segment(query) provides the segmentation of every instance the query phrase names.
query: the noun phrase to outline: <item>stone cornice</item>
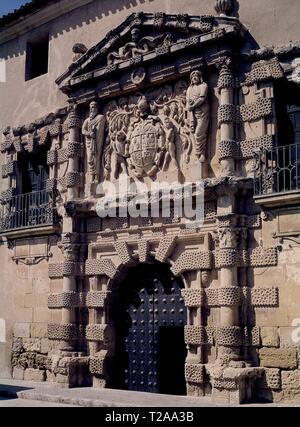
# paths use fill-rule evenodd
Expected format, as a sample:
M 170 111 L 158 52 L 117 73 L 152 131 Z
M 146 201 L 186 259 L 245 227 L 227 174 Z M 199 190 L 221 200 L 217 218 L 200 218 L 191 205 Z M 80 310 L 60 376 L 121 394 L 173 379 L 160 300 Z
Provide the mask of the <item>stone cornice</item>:
M 68 0 L 61 0 L 60 2 L 56 2 L 45 6 L 35 11 L 33 10 L 31 14 L 25 17 L 21 16 L 8 25 L 3 27 L 0 31 L 0 45 L 5 43 L 26 33 L 49 22 L 54 19 L 79 7 L 83 6 L 92 2 L 94 0 L 72 0 L 71 2 Z

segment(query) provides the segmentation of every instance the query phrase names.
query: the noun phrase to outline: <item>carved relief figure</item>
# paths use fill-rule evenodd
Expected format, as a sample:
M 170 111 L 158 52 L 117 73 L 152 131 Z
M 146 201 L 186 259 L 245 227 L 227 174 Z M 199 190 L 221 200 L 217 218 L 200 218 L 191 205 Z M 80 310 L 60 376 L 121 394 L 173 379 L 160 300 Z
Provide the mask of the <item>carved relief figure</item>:
M 113 178 L 117 179 L 120 173 L 128 174 L 126 159 L 129 157 L 129 147 L 126 134 L 122 131 L 117 132 L 115 140 L 112 141 L 112 152 L 111 159 Z
M 93 182 L 97 182 L 99 178 L 99 163 L 102 152 L 104 137 L 105 121 L 105 117 L 99 113 L 97 104 L 94 100 L 90 105 L 90 110 L 89 117 L 85 121 L 82 128 L 82 133 L 85 137 L 85 142 L 88 168 L 92 183 Z
M 201 71 L 196 70 L 191 73 L 190 80 L 190 85 L 187 91 L 187 109 L 190 113 L 190 126 L 191 130 L 194 135 L 195 151 L 196 156 L 201 162 L 205 162 L 205 157 L 209 119 L 209 105 L 207 100 L 208 92 L 208 88 L 207 84 L 203 80 Z
M 124 46 L 119 49 L 118 52 L 112 52 L 108 55 L 107 60 L 108 65 L 118 63 L 148 52 L 148 51 L 152 50 L 161 45 L 170 44 L 171 40 L 171 34 L 165 34 L 154 37 L 149 36 L 141 38 L 140 35 L 140 31 L 137 27 L 131 30 L 131 41 Z
M 165 111 L 166 114 L 163 121 L 165 130 L 166 140 L 166 148 L 167 152 L 165 158 L 163 166 L 163 170 L 166 170 L 168 165 L 169 160 L 171 160 L 172 166 L 173 166 L 178 170 L 179 168 L 176 157 L 175 133 L 176 128 L 170 117 L 171 111 L 172 110 L 168 107 Z M 174 109 L 173 112 L 174 114 Z

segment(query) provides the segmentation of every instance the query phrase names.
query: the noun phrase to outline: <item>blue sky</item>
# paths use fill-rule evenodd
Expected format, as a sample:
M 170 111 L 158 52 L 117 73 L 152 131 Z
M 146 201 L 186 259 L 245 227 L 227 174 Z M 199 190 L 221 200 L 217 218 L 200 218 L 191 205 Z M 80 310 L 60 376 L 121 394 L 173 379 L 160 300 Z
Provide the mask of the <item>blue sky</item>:
M 4 15 L 13 11 L 14 11 L 14 9 L 18 8 L 22 5 L 26 3 L 30 2 L 30 0 L 0 0 L 0 16 Z

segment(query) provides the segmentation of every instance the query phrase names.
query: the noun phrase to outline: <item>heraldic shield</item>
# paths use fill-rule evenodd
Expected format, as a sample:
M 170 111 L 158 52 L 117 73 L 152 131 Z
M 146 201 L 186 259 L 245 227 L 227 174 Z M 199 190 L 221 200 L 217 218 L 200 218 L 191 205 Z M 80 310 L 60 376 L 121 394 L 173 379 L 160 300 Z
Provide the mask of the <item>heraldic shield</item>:
M 137 124 L 131 135 L 129 152 L 132 165 L 140 173 L 148 173 L 154 165 L 159 146 L 159 130 L 158 126 L 154 124 L 152 119 L 147 120 L 143 120 L 141 123 Z

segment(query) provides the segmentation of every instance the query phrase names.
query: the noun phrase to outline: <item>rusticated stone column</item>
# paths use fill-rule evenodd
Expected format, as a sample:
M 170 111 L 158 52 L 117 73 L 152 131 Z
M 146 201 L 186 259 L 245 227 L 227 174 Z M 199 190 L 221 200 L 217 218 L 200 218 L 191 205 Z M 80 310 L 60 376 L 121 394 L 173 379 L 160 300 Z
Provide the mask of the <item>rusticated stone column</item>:
M 64 256 L 63 271 L 63 293 L 67 295 L 73 294 L 77 291 L 76 286 L 76 280 L 75 273 L 76 275 L 77 256 L 78 246 L 76 243 L 78 234 L 70 232 L 66 232 L 68 228 L 72 230 L 72 224 L 73 218 L 69 217 L 64 217 L 64 233 L 60 245 L 63 251 Z M 61 324 L 65 326 L 66 331 L 70 331 L 66 334 L 67 339 L 62 342 L 61 350 L 66 351 L 73 351 L 75 346 L 78 331 L 78 327 L 76 324 L 76 315 L 74 305 L 69 305 L 71 306 L 62 308 L 62 317 Z
M 218 113 L 218 123 L 220 127 L 220 140 L 218 148 L 218 152 L 220 164 L 220 176 L 230 176 L 234 175 L 235 169 L 236 143 L 234 139 L 234 131 L 235 109 L 233 102 L 233 95 L 234 79 L 230 65 L 230 60 L 228 59 L 221 66 L 218 83 L 218 88 L 220 95 L 220 101 Z
M 90 278 L 90 292 L 87 301 L 87 306 L 89 310 L 89 324 L 87 328 L 87 338 L 89 342 L 90 366 L 90 371 L 93 375 L 93 387 L 104 388 L 108 379 L 110 359 L 113 354 L 114 348 L 114 342 L 113 329 L 108 327 L 107 324 L 109 320 L 107 317 L 107 299 L 110 293 L 107 289 L 108 277 L 105 275 L 101 275 Z
M 81 140 L 80 136 L 81 128 L 81 122 L 80 118 L 78 114 L 78 109 L 76 104 L 73 104 L 70 108 L 68 121 L 69 131 L 68 156 L 68 169 L 66 177 L 66 185 L 68 189 L 67 196 L 69 201 L 74 200 L 78 195 L 78 190 L 81 183 L 80 180 L 80 174 L 78 170 L 79 163 L 78 156 L 80 152 L 81 146 Z
M 217 218 L 219 247 L 216 253 L 216 265 L 220 270 L 219 277 L 218 304 L 220 307 L 220 323 L 217 328 L 216 339 L 218 347 L 218 362 L 222 365 L 228 365 L 239 359 L 239 352 L 242 342 L 241 331 L 239 321 L 239 307 L 241 299 L 240 290 L 238 283 L 237 267 L 238 259 L 236 232 L 237 218 L 233 212 L 235 204 L 235 196 L 231 191 L 228 195 L 220 197 L 218 201 L 218 213 Z

